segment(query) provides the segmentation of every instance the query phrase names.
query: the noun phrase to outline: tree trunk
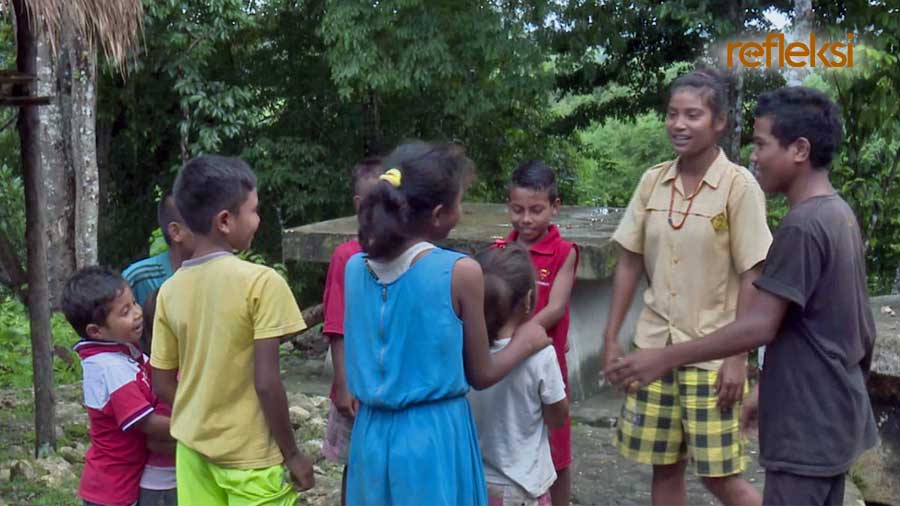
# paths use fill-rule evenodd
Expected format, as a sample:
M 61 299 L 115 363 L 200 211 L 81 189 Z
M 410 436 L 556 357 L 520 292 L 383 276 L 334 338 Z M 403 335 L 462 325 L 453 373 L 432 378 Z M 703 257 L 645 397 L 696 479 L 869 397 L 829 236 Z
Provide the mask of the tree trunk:
M 814 22 L 814 14 L 812 8 L 812 0 L 793 0 L 793 4 L 794 26 L 789 38 L 795 41 L 800 41 L 806 43 L 812 30 Z M 802 85 L 804 80 L 809 73 L 811 69 L 807 67 L 785 67 L 784 74 L 788 86 L 798 86 Z
M 99 190 L 96 143 L 96 63 L 94 54 L 83 40 L 65 20 L 56 43 L 57 52 L 55 58 L 50 53 L 50 41 L 40 40 L 39 45 L 40 94 L 54 96 L 53 102 L 41 110 L 42 136 L 42 161 L 46 171 L 48 197 L 48 253 L 50 294 L 53 307 L 59 307 L 58 299 L 65 281 L 76 268 L 97 263 L 97 241 Z
M 55 417 L 55 402 L 53 388 L 52 347 L 46 253 L 46 235 L 44 218 L 46 207 L 40 152 L 40 123 L 37 106 L 27 106 L 20 109 L 18 121 L 26 202 L 26 234 L 28 265 L 28 304 L 32 350 L 34 396 L 35 434 L 35 456 L 41 456 L 56 448 Z M 32 75 L 37 74 L 37 38 L 34 31 L 35 24 L 30 20 L 23 0 L 12 0 L 16 18 L 17 71 Z M 28 91 L 33 93 L 34 86 L 29 86 Z
M 741 141 L 743 125 L 743 77 L 740 66 L 730 69 L 726 67 L 726 54 L 719 54 L 717 65 L 726 80 L 728 89 L 726 109 L 728 120 L 725 131 L 719 140 L 719 144 L 729 159 L 736 163 L 741 163 L 740 157 Z M 727 18 L 734 32 L 740 32 L 744 24 L 743 0 L 736 0 L 728 3 Z
M 741 164 L 740 155 L 743 126 L 743 102 L 744 96 L 743 73 L 740 67 L 737 67 L 731 77 L 729 89 L 730 127 L 728 131 L 726 151 L 730 159 L 736 163 Z
M 366 101 L 363 106 L 364 112 L 365 131 L 364 138 L 363 155 L 368 156 L 381 155 L 383 148 L 383 136 L 380 123 L 380 113 L 378 105 L 378 93 L 371 87 L 368 89 Z
M 71 165 L 67 163 L 65 126 L 68 121 L 69 97 L 60 83 L 67 79 L 58 73 L 66 68 L 67 49 L 59 44 L 64 38 L 57 42 L 57 62 L 52 58 L 50 41 L 45 40 L 46 36 L 39 36 L 38 41 L 38 82 L 37 87 L 38 95 L 53 97 L 50 104 L 40 108 L 40 153 L 44 176 L 44 186 L 46 190 L 47 254 L 49 293 L 52 307 L 59 307 L 58 299 L 65 281 L 75 268 L 74 241 L 74 178 Z
M 98 249 L 97 242 L 99 211 L 99 176 L 96 137 L 96 84 L 97 72 L 95 52 L 89 48 L 82 37 L 73 37 L 72 41 L 70 62 L 77 73 L 73 74 L 72 87 L 71 157 L 74 166 L 75 180 L 75 259 L 77 268 L 98 264 Z

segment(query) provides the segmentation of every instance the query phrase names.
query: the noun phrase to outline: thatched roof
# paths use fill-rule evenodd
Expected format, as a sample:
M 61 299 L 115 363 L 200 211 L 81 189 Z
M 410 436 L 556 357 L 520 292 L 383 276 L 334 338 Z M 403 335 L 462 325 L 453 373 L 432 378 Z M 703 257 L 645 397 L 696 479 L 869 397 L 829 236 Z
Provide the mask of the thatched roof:
M 74 29 L 84 37 L 90 47 L 99 47 L 110 61 L 123 70 L 125 66 L 126 58 L 137 45 L 143 26 L 143 9 L 141 0 L 23 0 L 26 7 L 32 13 L 38 29 L 44 32 L 54 51 L 57 39 L 64 19 L 72 20 Z M 6 10 L 11 13 L 11 0 L 0 0 L 0 3 L 6 3 Z

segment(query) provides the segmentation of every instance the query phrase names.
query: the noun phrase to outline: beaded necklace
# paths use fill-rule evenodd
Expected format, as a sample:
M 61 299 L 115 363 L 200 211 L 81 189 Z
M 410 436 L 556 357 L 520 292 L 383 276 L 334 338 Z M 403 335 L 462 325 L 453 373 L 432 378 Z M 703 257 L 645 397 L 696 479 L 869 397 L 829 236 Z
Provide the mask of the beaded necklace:
M 683 217 L 680 223 L 676 225 L 673 220 L 672 216 L 673 212 L 674 200 L 676 191 L 675 186 L 675 181 L 672 182 L 670 201 L 668 212 L 668 224 L 675 230 L 679 230 L 683 227 L 690 212 L 694 199 L 702 189 L 703 185 L 702 180 L 699 184 L 696 190 L 691 195 L 687 197 L 688 203 L 687 209 L 683 212 Z

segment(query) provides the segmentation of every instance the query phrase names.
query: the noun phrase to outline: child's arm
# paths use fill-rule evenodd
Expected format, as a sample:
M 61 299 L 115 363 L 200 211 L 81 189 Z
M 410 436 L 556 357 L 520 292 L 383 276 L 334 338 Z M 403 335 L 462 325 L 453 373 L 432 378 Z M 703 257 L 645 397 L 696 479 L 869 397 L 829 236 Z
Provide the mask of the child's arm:
M 501 379 L 514 367 L 527 357 L 551 344 L 543 328 L 531 322 L 520 326 L 510 344 L 501 351 L 492 355 L 489 351 L 488 341 L 484 312 L 484 282 L 481 268 L 476 261 L 470 258 L 462 258 L 455 264 L 452 274 L 452 293 L 455 310 L 463 322 L 464 345 L 463 356 L 467 381 L 476 389 L 485 389 Z
M 571 296 L 571 292 L 575 282 L 575 273 L 577 257 L 577 250 L 573 247 L 556 277 L 552 285 L 547 306 L 540 310 L 532 319 L 544 328 L 548 330 L 555 326 L 564 315 Z
M 173 441 L 170 432 L 170 418 L 167 416 L 151 413 L 134 426 L 143 432 L 150 438 L 157 441 Z
M 716 379 L 716 391 L 718 398 L 717 406 L 726 410 L 743 397 L 744 384 L 747 377 L 747 351 L 725 358 Z M 736 309 L 736 318 L 740 317 L 745 313 L 756 290 L 753 284 L 761 273 L 762 263 L 760 263 L 740 275 L 740 283 Z
M 606 327 L 603 336 L 604 344 L 602 358 L 602 365 L 605 375 L 614 361 L 625 355 L 618 341 L 618 335 L 632 301 L 640 278 L 644 273 L 643 255 L 631 251 L 619 245 L 619 254 L 613 278 L 613 287 L 612 300 L 609 308 Z
M 548 351 L 536 356 L 534 360 L 541 365 L 538 373 L 540 378 L 538 392 L 542 405 L 542 416 L 545 424 L 552 429 L 560 428 L 566 425 L 569 412 L 569 404 L 565 383 L 558 360 L 555 352 Z
M 170 370 L 160 369 L 152 366 L 152 384 L 154 392 L 159 399 L 166 404 L 173 405 L 177 386 L 177 369 Z
M 562 400 L 552 404 L 543 404 L 542 407 L 543 418 L 546 425 L 552 429 L 557 429 L 562 427 L 565 425 L 569 410 L 569 405 L 568 398 L 563 398 Z
M 334 382 L 336 390 L 335 408 L 343 415 L 351 418 L 355 417 L 358 403 L 348 391 L 346 380 L 344 346 L 344 336 L 340 334 L 334 334 L 330 333 L 326 335 L 330 342 L 334 372 Z
M 311 488 L 314 484 L 312 465 L 308 458 L 298 450 L 289 419 L 287 398 L 280 375 L 280 360 L 279 356 L 280 338 L 258 339 L 254 341 L 254 383 L 261 407 L 269 428 L 284 458 L 285 464 L 301 489 L 305 490 Z

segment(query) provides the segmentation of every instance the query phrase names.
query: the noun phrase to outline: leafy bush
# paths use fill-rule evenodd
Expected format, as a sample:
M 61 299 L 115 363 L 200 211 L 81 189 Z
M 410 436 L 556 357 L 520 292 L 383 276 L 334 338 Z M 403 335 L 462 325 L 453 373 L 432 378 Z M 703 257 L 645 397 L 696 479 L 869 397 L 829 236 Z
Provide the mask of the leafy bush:
M 15 297 L 7 297 L 0 302 L 0 388 L 17 387 L 26 387 L 32 385 L 32 359 L 29 321 L 26 308 Z M 69 351 L 79 337 L 61 314 L 54 314 L 51 321 L 54 347 L 61 348 L 59 353 L 53 352 L 54 378 L 56 384 L 76 383 L 81 380 L 81 368 L 76 356 L 71 353 L 66 356 L 71 363 L 60 357 L 63 353 L 62 349 Z
M 643 172 L 650 167 L 667 160 L 674 158 L 667 136 L 663 120 L 654 113 L 639 115 L 634 121 L 615 119 L 610 119 L 601 124 L 594 124 L 580 132 L 579 138 L 582 144 L 584 160 L 579 166 L 579 176 L 583 189 L 582 204 L 596 206 L 625 207 L 629 200 Z

